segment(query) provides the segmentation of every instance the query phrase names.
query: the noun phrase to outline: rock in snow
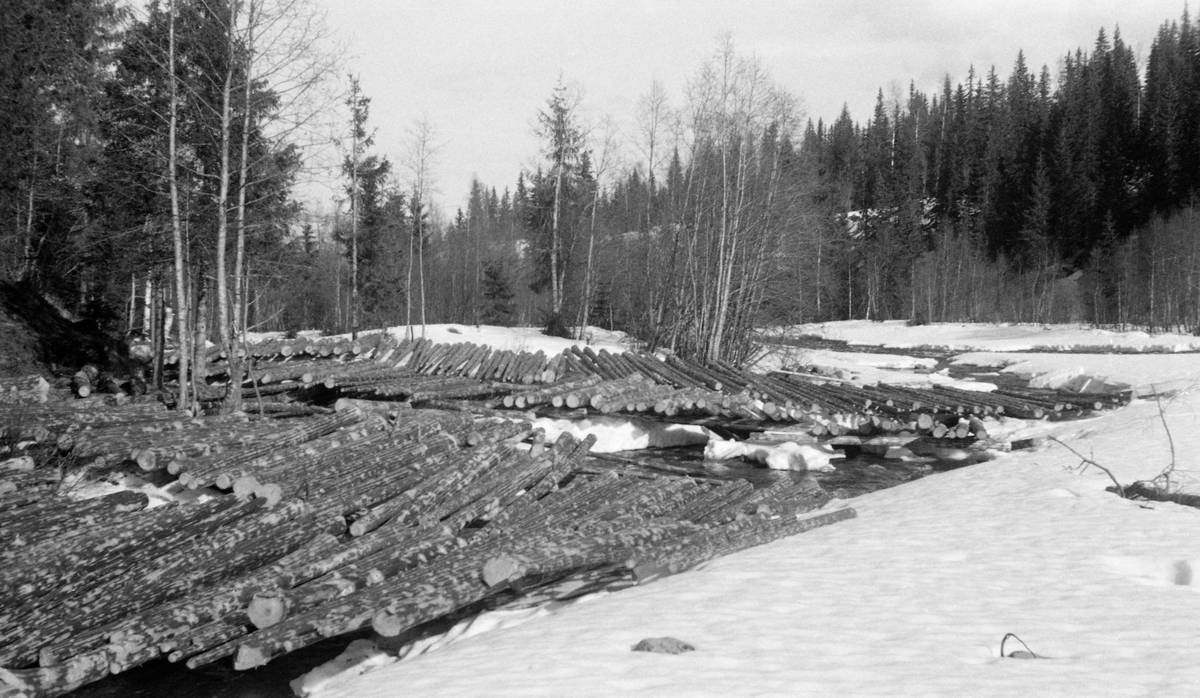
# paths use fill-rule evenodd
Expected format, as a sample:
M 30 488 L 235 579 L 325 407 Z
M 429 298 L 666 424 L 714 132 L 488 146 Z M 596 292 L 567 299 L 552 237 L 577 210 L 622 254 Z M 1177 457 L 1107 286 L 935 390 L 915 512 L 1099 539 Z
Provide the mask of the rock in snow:
M 678 654 L 695 650 L 695 647 L 683 641 L 673 637 L 667 636 L 662 637 L 643 639 L 632 648 L 632 651 L 639 652 L 650 652 L 657 653 Z

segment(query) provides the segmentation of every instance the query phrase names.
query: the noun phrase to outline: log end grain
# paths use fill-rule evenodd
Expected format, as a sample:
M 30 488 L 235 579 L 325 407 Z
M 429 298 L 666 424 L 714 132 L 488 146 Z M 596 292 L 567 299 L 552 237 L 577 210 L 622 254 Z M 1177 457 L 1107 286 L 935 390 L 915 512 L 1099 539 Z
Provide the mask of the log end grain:
M 274 483 L 262 484 L 260 483 L 255 486 L 254 496 L 259 499 L 265 499 L 268 507 L 274 507 L 282 501 L 283 497 L 283 488 L 278 484 Z
M 260 485 L 256 478 L 248 475 L 235 478 L 234 480 L 230 475 L 223 473 L 217 477 L 216 483 L 218 488 L 225 489 L 229 489 L 232 485 L 233 493 L 240 500 L 246 500 L 255 495 Z
M 159 469 L 157 453 L 151 449 L 134 449 L 130 456 L 143 471 L 151 471 Z
M 277 591 L 254 594 L 247 608 L 246 612 L 251 624 L 260 629 L 275 625 L 286 619 L 290 610 L 290 604 L 287 596 Z
M 488 560 L 481 571 L 481 578 L 488 587 L 494 587 L 505 583 L 519 574 L 521 567 L 519 561 L 507 554 L 502 554 Z
M 377 611 L 372 619 L 372 627 L 375 632 L 384 637 L 395 637 L 411 627 L 411 623 L 405 616 L 396 614 L 391 610 L 386 607 Z

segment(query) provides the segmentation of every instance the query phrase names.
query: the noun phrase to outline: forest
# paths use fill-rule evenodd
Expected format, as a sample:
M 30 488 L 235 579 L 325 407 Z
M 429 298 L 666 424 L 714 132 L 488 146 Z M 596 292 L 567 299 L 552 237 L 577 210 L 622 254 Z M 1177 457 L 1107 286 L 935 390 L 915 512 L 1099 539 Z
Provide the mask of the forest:
M 871 115 L 808 118 L 760 59 L 721 39 L 672 104 L 665 86 L 655 83 L 636 99 L 635 129 L 618 132 L 612 119 L 584 112 L 581 87 L 566 80 L 548 88 L 545 103 L 528 105 L 541 145 L 538 166 L 507 183 L 474 182 L 453 215 L 432 201 L 437 129 L 425 122 L 412 130 L 412 148 L 397 159 L 374 149 L 370 99 L 332 51 L 321 51 L 324 29 L 305 0 L 157 0 L 137 9 L 115 0 L 7 0 L 0 23 L 0 279 L 42 294 L 74 318 L 89 320 L 110 331 L 179 346 L 185 356 L 214 341 L 233 356 L 246 331 L 354 331 L 405 324 L 417 335 L 425 323 L 533 324 L 565 336 L 588 324 L 626 331 L 647 346 L 702 360 L 746 361 L 756 351 L 756 330 L 777 325 L 855 318 L 940 322 L 1070 322 L 1200 331 L 1200 19 L 1165 20 L 1143 62 L 1115 31 L 1100 29 L 1092 46 L 1066 51 L 1056 69 L 1029 66 L 1019 53 L 1008 72 L 970 67 L 965 80 L 928 95 L 915 88 L 880 90 Z M 316 160 L 334 151 L 340 178 L 340 205 L 331 212 L 309 211 L 295 193 Z M 347 115 L 334 125 L 322 120 L 332 111 Z

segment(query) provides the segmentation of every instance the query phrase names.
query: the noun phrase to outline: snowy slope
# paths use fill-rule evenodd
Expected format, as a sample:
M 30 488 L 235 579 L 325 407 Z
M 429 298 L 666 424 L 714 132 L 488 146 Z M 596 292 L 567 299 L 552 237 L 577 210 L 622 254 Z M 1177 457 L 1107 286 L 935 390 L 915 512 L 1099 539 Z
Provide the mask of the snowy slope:
M 1079 458 L 1053 444 L 855 498 L 858 518 L 713 561 L 701 569 L 611 595 L 600 596 L 513 627 L 474 636 L 368 673 L 317 695 L 368 698 L 403 696 L 1131 696 L 1200 696 L 1200 663 L 1195 660 L 1195 620 L 1200 613 L 1200 511 L 1171 504 L 1131 502 L 1105 492 L 1109 477 L 1093 468 L 1078 470 Z M 1037 376 L 1079 371 L 1100 373 L 1114 381 L 1179 391 L 1163 405 L 1184 479 L 1196 477 L 1200 444 L 1200 356 L 1023 355 L 1015 357 L 992 353 L 971 360 L 1020 361 L 1011 367 Z M 1053 434 L 1107 466 L 1124 482 L 1153 477 L 1172 459 L 1156 401 L 1139 399 L 1127 408 L 1079 422 L 1005 424 L 1014 434 Z M 1011 340 L 1011 327 L 970 326 L 957 335 L 942 328 L 939 341 L 986 349 Z M 629 651 L 640 639 L 664 635 L 680 638 L 698 649 L 678 656 Z M 1000 641 L 1012 631 L 1043 659 L 1000 658 Z

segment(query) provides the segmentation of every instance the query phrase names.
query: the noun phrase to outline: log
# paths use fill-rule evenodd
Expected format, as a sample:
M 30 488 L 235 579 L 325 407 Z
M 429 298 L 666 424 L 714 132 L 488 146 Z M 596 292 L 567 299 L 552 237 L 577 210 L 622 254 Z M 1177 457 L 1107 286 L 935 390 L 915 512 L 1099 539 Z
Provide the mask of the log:
M 434 476 L 423 480 L 409 491 L 376 505 L 353 522 L 350 527 L 351 535 L 360 536 L 376 528 L 384 522 L 394 519 L 400 523 L 413 524 L 433 508 L 443 496 L 469 484 L 483 472 L 492 467 L 499 461 L 501 456 L 496 447 L 483 447 L 472 450 L 472 455 L 457 465 L 450 465 Z
M 70 663 L 58 666 L 27 669 L 10 669 L 0 668 L 0 688 L 11 689 L 16 693 L 0 692 L 0 696 L 18 698 L 48 698 L 62 695 L 82 686 L 99 680 L 109 675 L 109 662 L 106 654 L 74 657 Z
M 255 628 L 262 629 L 280 624 L 289 618 L 312 610 L 355 592 L 394 578 L 400 574 L 467 546 L 468 541 L 449 534 L 440 529 L 428 529 L 421 531 L 411 531 L 409 536 L 402 544 L 380 550 L 340 566 L 333 572 L 300 586 L 256 595 L 248 608 L 248 615 Z
M 321 531 L 330 529 L 328 522 L 306 515 L 310 508 L 300 501 L 269 511 L 246 517 L 219 528 L 212 534 L 194 539 L 188 546 L 172 546 L 167 553 L 141 564 L 142 556 L 126 556 L 101 583 L 89 582 L 85 591 L 79 583 L 70 584 L 55 593 L 53 604 L 41 604 L 23 613 L 19 622 L 27 631 L 23 637 L 0 650 L 5 662 L 32 662 L 41 646 L 66 640 L 87 630 L 179 597 L 190 590 L 238 574 L 275 559 L 295 549 Z
M 168 468 L 172 473 L 180 475 L 180 481 L 192 489 L 212 484 L 220 473 L 235 466 L 269 454 L 282 447 L 296 445 L 331 433 L 340 428 L 356 424 L 366 417 L 360 410 L 348 409 L 334 414 L 307 420 L 302 424 L 277 433 L 269 442 L 238 451 L 209 458 L 174 462 Z
M 99 376 L 99 370 L 94 366 L 89 364 L 84 366 L 73 375 L 72 379 L 71 386 L 76 395 L 81 398 L 87 398 L 97 389 L 95 384 Z
M 18 549 L 36 545 L 53 538 L 61 544 L 71 537 L 85 534 L 104 526 L 108 526 L 134 512 L 145 509 L 149 500 L 143 492 L 120 491 L 91 500 L 80 502 L 61 501 L 57 498 L 52 498 L 43 506 L 23 507 L 14 511 L 0 512 L 0 547 L 4 552 L 0 554 L 0 559 L 10 559 L 16 556 Z
M 223 582 L 178 600 L 73 637 L 65 642 L 43 648 L 38 656 L 42 666 L 51 666 L 62 662 L 75 655 L 100 649 L 108 651 L 114 660 L 132 650 L 166 644 L 179 648 L 186 647 L 189 655 L 198 653 L 232 639 L 211 636 L 204 630 L 220 619 L 236 616 L 259 590 L 306 581 L 304 565 L 336 553 L 339 546 L 335 537 L 326 534 L 318 536 L 304 546 L 271 565 Z M 106 648 L 101 646 L 106 640 L 111 642 Z
M 413 447 L 423 453 L 414 460 L 406 461 L 401 468 L 385 461 L 371 466 L 383 470 L 382 474 L 369 468 L 365 468 L 355 473 L 353 477 L 345 476 L 338 481 L 325 482 L 314 485 L 308 491 L 314 501 L 319 502 L 320 511 L 343 516 L 379 505 L 380 503 L 399 496 L 413 487 L 451 457 L 449 450 L 456 447 L 456 441 L 451 437 L 443 435 L 435 438 L 442 441 L 442 446 L 432 443 L 435 439 L 427 439 Z
M 855 517 L 857 512 L 849 507 L 811 515 L 759 515 L 732 522 L 713 530 L 709 530 L 663 544 L 647 546 L 638 551 L 633 573 L 638 583 L 644 583 L 660 577 L 679 573 L 710 559 L 792 535 Z

